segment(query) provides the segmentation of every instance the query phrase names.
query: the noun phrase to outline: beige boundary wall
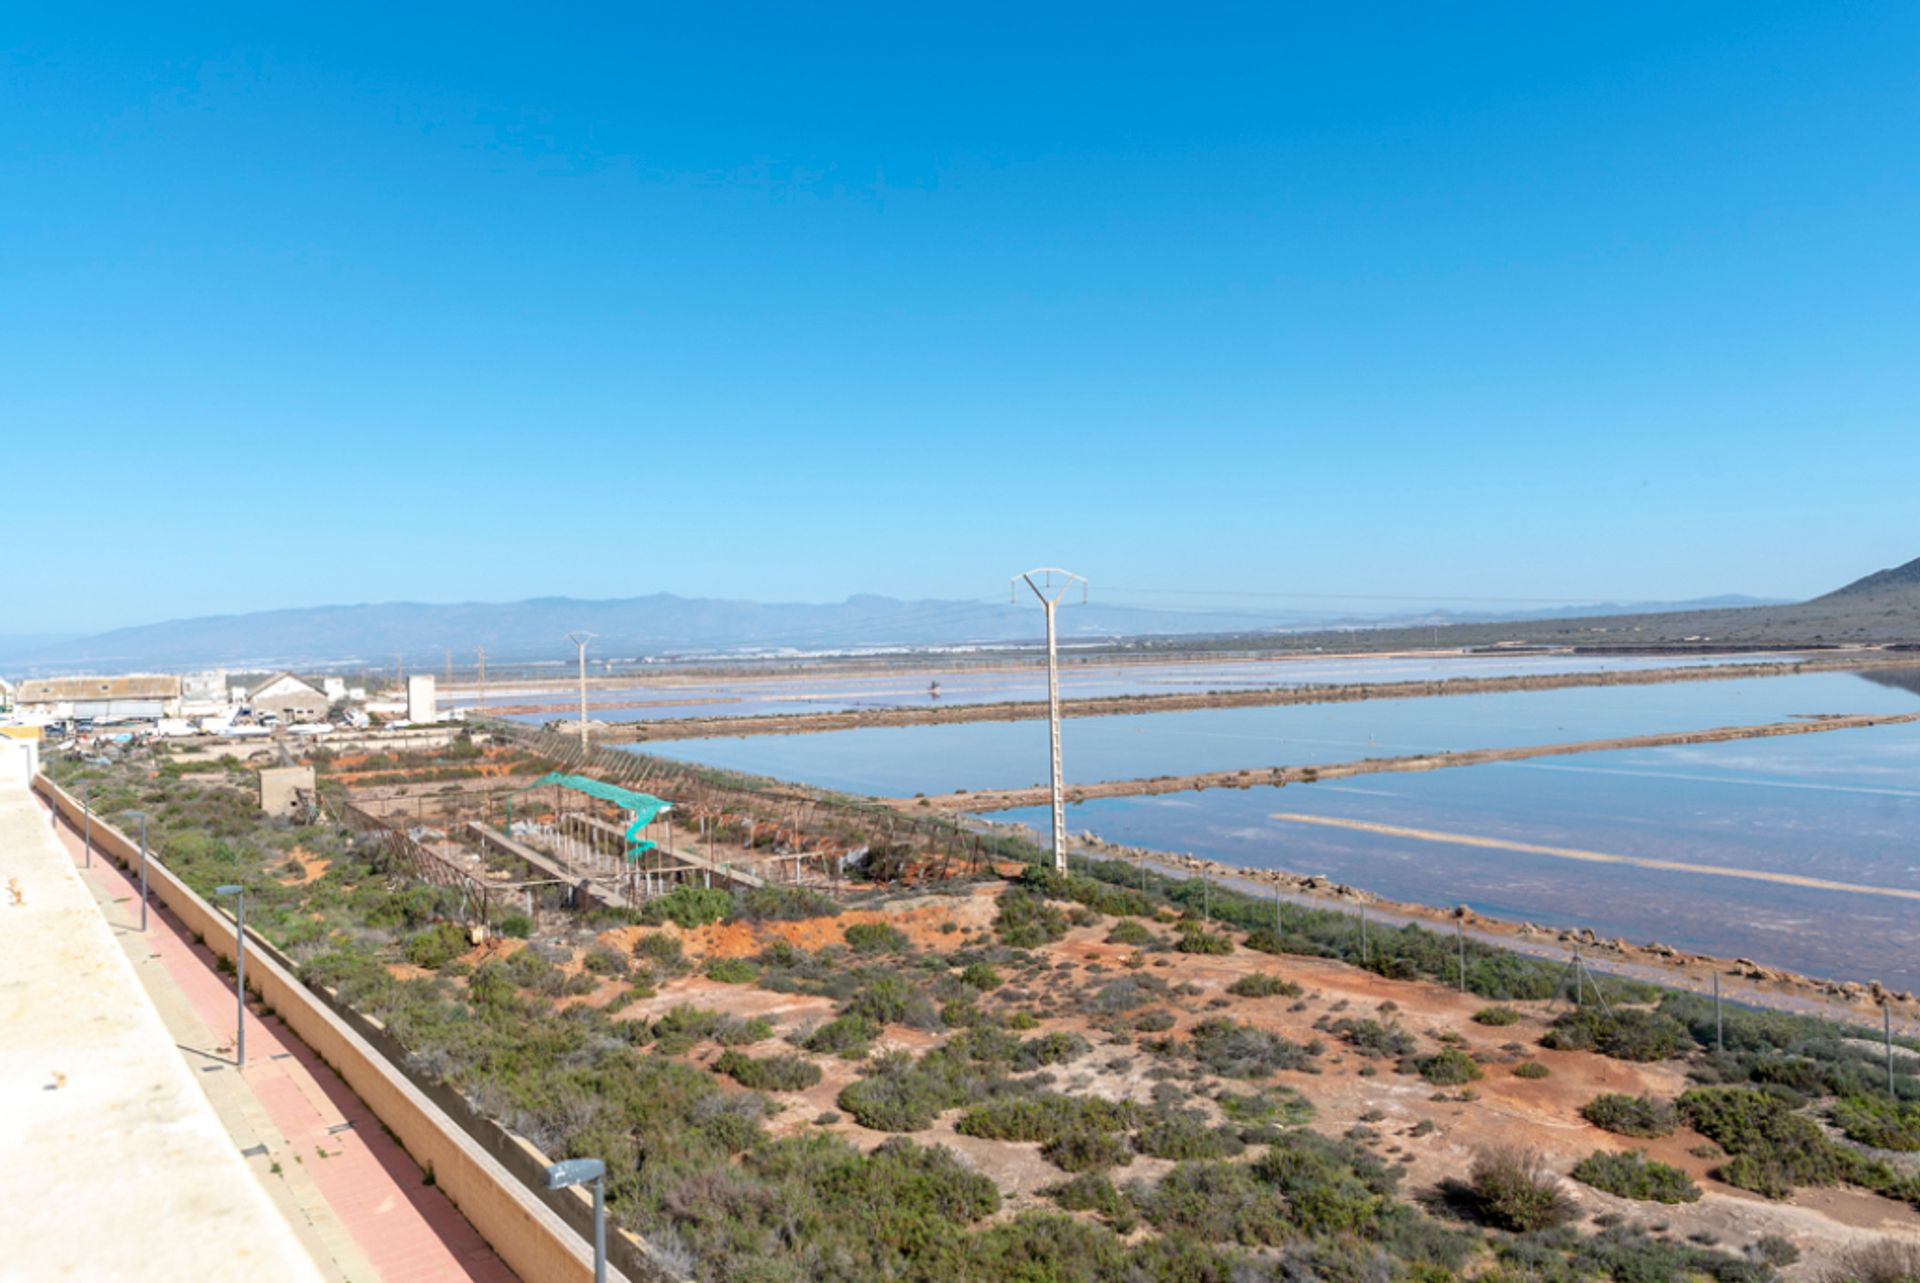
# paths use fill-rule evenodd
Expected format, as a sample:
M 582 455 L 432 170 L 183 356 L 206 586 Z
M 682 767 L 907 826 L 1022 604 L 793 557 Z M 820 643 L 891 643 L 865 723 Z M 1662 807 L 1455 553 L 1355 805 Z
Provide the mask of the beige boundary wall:
M 448 1087 L 420 1082 L 398 1067 L 398 1044 L 373 1020 L 339 1009 L 298 979 L 284 955 L 249 931 L 247 980 L 262 1002 L 343 1079 L 525 1283 L 574 1283 L 592 1278 L 590 1193 L 582 1187 L 555 1193 L 534 1188 L 548 1160 L 533 1145 L 478 1117 Z M 181 882 L 150 849 L 148 871 L 151 894 L 219 956 L 232 960 L 237 945 L 233 922 Z M 609 1255 L 615 1278 L 667 1283 L 678 1277 L 658 1262 L 640 1239 L 609 1226 Z M 126 867 L 138 861 L 138 844 L 95 815 L 91 825 L 94 848 Z M 32 783 L 78 829 L 83 814 L 80 802 L 41 774 Z M 454 1119 L 456 1113 L 485 1138 L 487 1144 Z

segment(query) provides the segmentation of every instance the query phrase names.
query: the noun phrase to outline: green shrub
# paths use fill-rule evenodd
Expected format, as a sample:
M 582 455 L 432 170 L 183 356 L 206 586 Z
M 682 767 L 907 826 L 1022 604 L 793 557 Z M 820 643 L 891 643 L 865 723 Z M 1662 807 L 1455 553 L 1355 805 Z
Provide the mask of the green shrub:
M 1478 1080 L 1484 1076 L 1481 1067 L 1469 1054 L 1455 1047 L 1447 1047 L 1435 1053 L 1410 1059 L 1403 1065 L 1430 1083 L 1441 1086 L 1459 1085 Z
M 712 1038 L 728 1020 L 724 1013 L 681 1004 L 673 1007 L 654 1022 L 653 1031 L 656 1038 L 682 1037 L 695 1042 Z
M 1148 1191 L 1135 1187 L 1134 1196 L 1143 1217 L 1161 1231 L 1200 1240 L 1274 1247 L 1302 1235 L 1289 1213 L 1287 1202 L 1270 1183 L 1259 1178 L 1251 1164 L 1217 1162 L 1178 1165 Z
M 628 970 L 628 962 L 620 953 L 601 945 L 596 945 L 585 953 L 582 958 L 582 966 L 587 971 L 602 976 L 624 976 Z
M 998 971 L 992 966 L 984 962 L 977 961 L 967 965 L 960 974 L 961 982 L 981 992 L 986 992 L 1000 987 L 1003 981 Z
M 1071 1173 L 1086 1173 L 1131 1164 L 1134 1155 L 1122 1138 L 1099 1130 L 1081 1128 L 1064 1134 L 1044 1143 L 1041 1148 L 1041 1156 L 1062 1170 Z
M 1167 994 L 1169 987 L 1165 982 L 1149 975 L 1129 975 L 1107 981 L 1087 1000 L 1086 1007 L 1097 1015 L 1112 1015 L 1130 1011 L 1157 1000 Z
M 806 1038 L 803 1044 L 807 1050 L 852 1059 L 864 1055 L 871 1044 L 883 1030 L 878 1022 L 864 1016 L 850 1015 L 837 1018 L 819 1027 Z
M 440 970 L 469 948 L 466 932 L 456 923 L 440 921 L 408 938 L 405 951 L 407 959 L 411 964 L 430 970 Z
M 843 933 L 846 944 L 857 954 L 866 955 L 907 952 L 912 947 L 909 937 L 898 929 L 884 923 L 858 923 L 847 925 Z
M 1603 1093 L 1587 1103 L 1582 1110 L 1583 1116 L 1590 1122 L 1606 1131 L 1625 1136 L 1644 1138 L 1659 1138 L 1671 1134 L 1678 1125 L 1678 1117 L 1672 1105 L 1645 1095 L 1629 1095 L 1617 1093 Z
M 1284 1070 L 1301 1070 L 1310 1067 L 1311 1057 L 1306 1048 L 1278 1035 L 1222 1018 L 1213 1018 L 1194 1025 L 1186 1050 L 1206 1069 L 1219 1076 L 1246 1079 L 1263 1077 Z
M 1180 1161 L 1207 1160 L 1229 1158 L 1243 1152 L 1245 1145 L 1237 1131 L 1229 1127 L 1207 1127 L 1203 1116 L 1195 1110 L 1161 1111 L 1145 1121 L 1133 1137 L 1132 1144 L 1137 1151 L 1150 1157 Z
M 1476 1012 L 1472 1018 L 1477 1023 L 1492 1027 L 1503 1027 L 1513 1025 L 1523 1018 L 1522 1012 L 1502 1004 L 1483 1008 Z
M 1137 920 L 1129 918 L 1116 922 L 1106 938 L 1106 943 L 1137 948 L 1146 948 L 1157 943 L 1159 938 L 1142 923 Z
M 861 1015 L 883 1024 L 900 1024 L 925 1030 L 936 1030 L 942 1025 L 938 1012 L 931 999 L 903 974 L 884 973 L 872 977 L 866 984 L 847 1004 L 844 1010 L 846 1014 Z
M 1297 983 L 1278 976 L 1262 973 L 1256 973 L 1240 977 L 1229 986 L 1228 992 L 1236 996 L 1251 998 L 1278 996 L 1297 998 L 1303 995 L 1304 989 Z
M 525 939 L 532 935 L 534 926 L 533 920 L 527 915 L 520 913 L 511 913 L 502 917 L 497 924 L 497 930 L 502 936 Z
M 1676 1103 L 1685 1121 L 1732 1156 L 1715 1174 L 1727 1183 L 1773 1199 L 1789 1197 L 1796 1187 L 1829 1185 L 1844 1181 L 1884 1188 L 1897 1184 L 1884 1165 L 1873 1165 L 1830 1141 L 1815 1123 L 1769 1092 L 1740 1087 L 1713 1087 L 1688 1090 Z
M 1153 898 L 1130 883 L 1120 885 L 1078 874 L 1065 874 L 1035 863 L 1022 872 L 1019 885 L 1046 898 L 1073 900 L 1094 912 L 1118 917 L 1154 915 L 1160 907 Z
M 818 1066 L 800 1056 L 784 1055 L 762 1058 L 751 1057 L 740 1051 L 730 1049 L 722 1053 L 714 1063 L 714 1070 L 728 1075 L 745 1087 L 753 1090 L 793 1092 L 807 1089 L 817 1084 L 823 1076 Z
M 1610 1057 L 1635 1062 L 1653 1062 L 1673 1057 L 1689 1039 L 1686 1029 L 1678 1021 L 1662 1013 L 1634 1008 L 1620 1008 L 1610 1015 L 1595 1007 L 1583 1007 L 1557 1017 L 1541 1040 L 1542 1046 L 1564 1050 L 1593 1050 Z
M 829 896 L 806 887 L 775 885 L 767 885 L 743 890 L 733 894 L 734 906 L 730 919 L 751 922 L 776 921 L 793 921 L 834 915 L 841 907 Z
M 1130 1233 L 1138 1219 L 1127 1197 L 1113 1185 L 1110 1179 L 1102 1173 L 1089 1171 L 1066 1182 L 1040 1191 L 1065 1210 L 1094 1212 L 1119 1233 Z
M 691 965 L 687 959 L 680 938 L 660 931 L 639 937 L 634 946 L 634 955 L 644 963 L 659 976 L 678 976 L 689 970 Z
M 1066 917 L 1059 909 L 1016 885 L 1003 892 L 999 899 L 995 928 L 1004 943 L 1012 948 L 1033 949 L 1063 938 L 1067 929 Z
M 770 1021 L 763 1017 L 758 1016 L 745 1019 L 727 1018 L 712 1035 L 713 1040 L 723 1046 L 733 1046 L 748 1045 L 763 1041 L 772 1035 L 773 1027 Z
M 1621 1197 L 1665 1203 L 1690 1203 L 1700 1200 L 1701 1191 L 1683 1170 L 1648 1158 L 1641 1152 L 1596 1151 L 1574 1167 L 1571 1174 L 1576 1179 L 1595 1188 Z
M 705 972 L 707 978 L 718 983 L 735 984 L 750 984 L 758 977 L 758 970 L 753 963 L 741 958 L 715 958 L 708 963 Z
M 1091 1050 L 1090 1044 L 1080 1035 L 1054 1031 L 1019 1043 L 1012 1053 L 1012 1067 L 1021 1073 L 1075 1059 Z
M 863 1126 L 882 1131 L 909 1132 L 925 1129 L 942 1112 L 994 1094 L 1005 1086 L 993 1071 L 980 1069 L 965 1058 L 942 1049 L 931 1050 L 917 1062 L 907 1053 L 894 1053 L 876 1059 L 868 1076 L 840 1091 L 837 1104 Z
M 1234 946 L 1231 938 L 1222 933 L 1208 931 L 1199 925 L 1191 922 L 1182 924 L 1175 948 L 1181 953 L 1221 956 L 1232 954 Z
M 1242 1124 L 1261 1126 L 1295 1126 L 1311 1122 L 1316 1113 L 1310 1101 L 1288 1088 L 1277 1087 L 1242 1095 L 1225 1092 L 1216 1097 L 1215 1102 L 1228 1120 Z
M 720 1012 L 678 1004 L 655 1021 L 652 1030 L 654 1037 L 661 1042 L 663 1050 L 690 1046 L 694 1043 L 710 1040 L 725 1046 L 745 1045 L 764 1040 L 772 1034 L 772 1026 L 765 1018 L 757 1017 L 745 1020 L 729 1017 Z
M 1306 1234 L 1359 1234 L 1377 1229 L 1401 1172 L 1351 1142 L 1331 1139 L 1308 1130 L 1284 1132 L 1272 1140 L 1265 1154 L 1252 1164 L 1257 1176 L 1286 1196 L 1294 1223 Z
M 1470 1170 L 1469 1187 L 1478 1212 L 1485 1221 L 1500 1228 L 1523 1233 L 1546 1229 L 1572 1219 L 1576 1209 L 1540 1156 L 1529 1151 L 1507 1148 L 1483 1150 L 1476 1155 Z
M 1418 1045 L 1415 1037 L 1398 1024 L 1381 1022 L 1365 1018 L 1344 1018 L 1332 1024 L 1329 1030 L 1367 1058 L 1402 1058 L 1412 1054 Z
M 1832 1121 L 1853 1141 L 1876 1148 L 1909 1152 L 1920 1150 L 1920 1102 L 1898 1102 L 1883 1095 L 1851 1095 L 1837 1102 L 1831 1113 Z
M 1544 1079 L 1550 1076 L 1550 1069 L 1543 1063 L 1536 1061 L 1525 1061 L 1513 1067 L 1512 1073 L 1515 1077 L 1534 1080 Z
M 686 930 L 720 921 L 728 917 L 733 910 L 733 896 L 723 889 L 682 884 L 667 894 L 651 901 L 646 905 L 645 916 L 651 922 L 669 921 Z
M 1070 1133 L 1085 1131 L 1114 1132 L 1127 1130 L 1139 1120 L 1139 1108 L 1131 1103 L 1092 1096 L 1067 1096 L 1047 1091 L 1028 1095 L 1006 1096 L 969 1108 L 953 1125 L 959 1134 L 994 1140 L 1047 1143 Z

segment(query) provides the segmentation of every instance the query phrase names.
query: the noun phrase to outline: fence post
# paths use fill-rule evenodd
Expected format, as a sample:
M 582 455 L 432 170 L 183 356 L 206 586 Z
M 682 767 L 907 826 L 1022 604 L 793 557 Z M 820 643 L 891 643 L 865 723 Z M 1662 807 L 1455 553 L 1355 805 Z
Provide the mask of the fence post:
M 1463 994 L 1467 992 L 1466 971 L 1466 955 L 1464 933 L 1464 918 L 1456 919 L 1458 951 L 1459 991 Z
M 1895 1079 L 1893 1040 L 1891 1026 L 1891 1005 L 1890 1001 L 1883 1005 L 1883 1024 L 1885 1043 L 1887 1086 L 1890 1097 L 1895 1095 L 1894 1077 Z
M 1716 966 L 1714 974 L 1714 1002 L 1716 1041 L 1716 1053 L 1724 1053 L 1723 1018 L 1720 974 Z

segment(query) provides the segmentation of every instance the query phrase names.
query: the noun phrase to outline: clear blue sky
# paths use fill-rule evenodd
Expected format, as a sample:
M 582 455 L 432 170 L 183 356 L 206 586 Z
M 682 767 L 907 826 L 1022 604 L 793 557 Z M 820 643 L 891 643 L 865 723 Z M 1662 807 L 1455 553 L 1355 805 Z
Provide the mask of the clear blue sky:
M 86 629 L 192 614 L 345 601 L 695 594 L 823 601 L 866 590 L 908 596 L 992 597 L 1013 571 L 1050 561 L 1126 587 L 1568 597 L 1806 594 L 1919 554 L 1920 393 L 1920 8 L 1906 4 L 928 6 L 397 6 L 73 7 L 11 12 L 0 71 L 0 417 L 10 538 L 0 633 Z

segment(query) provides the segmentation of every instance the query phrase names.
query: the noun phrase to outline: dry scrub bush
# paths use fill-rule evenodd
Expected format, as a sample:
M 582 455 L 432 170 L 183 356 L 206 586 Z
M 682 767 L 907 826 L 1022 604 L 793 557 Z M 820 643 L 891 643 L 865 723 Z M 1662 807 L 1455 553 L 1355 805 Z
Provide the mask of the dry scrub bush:
M 1537 1152 L 1513 1147 L 1499 1147 L 1479 1151 L 1470 1171 L 1470 1187 L 1481 1218 L 1494 1226 L 1521 1233 L 1550 1228 L 1572 1218 L 1575 1208 L 1562 1190 L 1560 1182 Z

